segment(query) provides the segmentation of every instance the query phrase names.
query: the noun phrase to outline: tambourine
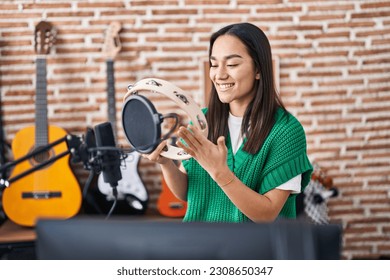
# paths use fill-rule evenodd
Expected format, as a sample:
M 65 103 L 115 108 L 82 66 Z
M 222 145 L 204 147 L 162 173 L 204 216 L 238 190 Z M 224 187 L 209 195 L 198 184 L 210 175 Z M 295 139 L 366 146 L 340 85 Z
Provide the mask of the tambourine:
M 199 128 L 203 135 L 207 138 L 208 132 L 208 125 L 204 114 L 191 97 L 178 87 L 167 81 L 155 78 L 146 78 L 139 81 L 135 84 L 128 87 L 128 91 L 123 99 L 122 118 L 122 125 L 128 142 L 140 153 L 149 153 L 154 150 L 161 141 L 169 135 L 161 137 L 161 124 L 164 118 L 173 118 L 177 114 L 169 114 L 164 116 L 158 113 L 152 103 L 146 97 L 149 92 L 158 93 L 164 95 L 173 101 L 188 115 L 191 120 L 193 125 Z M 182 160 L 192 158 L 183 149 L 167 144 L 167 148 L 162 151 L 159 155 L 176 160 Z M 168 134 L 174 130 L 172 129 Z

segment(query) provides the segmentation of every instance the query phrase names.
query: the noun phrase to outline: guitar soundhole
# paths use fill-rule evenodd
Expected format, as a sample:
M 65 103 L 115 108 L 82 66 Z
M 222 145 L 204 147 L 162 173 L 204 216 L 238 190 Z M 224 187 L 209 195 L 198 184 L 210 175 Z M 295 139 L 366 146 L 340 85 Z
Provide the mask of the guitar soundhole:
M 38 147 L 34 149 L 34 152 L 39 152 L 34 156 L 33 156 L 31 160 L 30 160 L 33 165 L 43 163 L 47 161 L 54 155 L 54 151 L 52 149 L 46 150 L 44 150 L 44 147 Z

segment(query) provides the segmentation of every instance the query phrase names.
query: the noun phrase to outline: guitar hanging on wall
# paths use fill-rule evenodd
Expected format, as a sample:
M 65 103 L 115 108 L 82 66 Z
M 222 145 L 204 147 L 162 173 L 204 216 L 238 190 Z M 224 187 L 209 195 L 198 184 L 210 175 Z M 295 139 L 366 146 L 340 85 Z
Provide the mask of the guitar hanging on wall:
M 124 162 L 121 166 L 122 179 L 118 183 L 117 189 L 118 193 L 118 200 L 124 202 L 132 208 L 125 210 L 123 214 L 129 213 L 132 214 L 140 214 L 145 212 L 149 198 L 147 190 L 138 173 L 138 167 L 140 156 L 136 151 L 128 154 Z M 107 30 L 103 50 L 106 58 L 107 82 L 108 119 L 113 128 L 115 138 L 118 139 L 116 125 L 116 108 L 115 89 L 114 66 L 114 60 L 121 48 L 121 44 L 119 38 L 119 32 L 121 28 L 121 24 L 118 22 L 112 22 Z M 106 200 L 110 201 L 114 199 L 112 187 L 104 181 L 101 173 L 98 180 L 98 187 L 100 192 L 106 196 Z
M 10 220 L 22 226 L 35 226 L 37 218 L 69 218 L 74 216 L 80 211 L 82 197 L 79 184 L 69 164 L 69 155 L 68 155 L 16 181 L 3 191 L 3 207 Z M 38 151 L 49 144 L 67 135 L 65 130 L 56 126 L 48 125 L 47 106 L 46 58 L 54 41 L 54 30 L 50 22 L 42 21 L 35 26 L 35 50 L 37 54 L 36 63 L 36 73 L 35 126 L 27 127 L 21 130 L 16 134 L 12 143 L 13 157 L 17 159 L 30 153 Z M 14 167 L 11 178 L 31 168 L 52 158 L 68 149 L 65 142 L 36 155 L 29 160 L 24 161 Z

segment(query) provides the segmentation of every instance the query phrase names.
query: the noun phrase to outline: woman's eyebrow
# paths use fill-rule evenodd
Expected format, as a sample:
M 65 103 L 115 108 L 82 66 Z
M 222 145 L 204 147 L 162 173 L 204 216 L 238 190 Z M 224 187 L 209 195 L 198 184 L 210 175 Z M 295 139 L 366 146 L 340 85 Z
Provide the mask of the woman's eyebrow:
M 243 57 L 237 54 L 233 54 L 231 55 L 226 56 L 222 59 L 227 60 L 234 58 L 241 58 Z M 210 56 L 210 60 L 217 60 L 216 57 L 212 56 Z

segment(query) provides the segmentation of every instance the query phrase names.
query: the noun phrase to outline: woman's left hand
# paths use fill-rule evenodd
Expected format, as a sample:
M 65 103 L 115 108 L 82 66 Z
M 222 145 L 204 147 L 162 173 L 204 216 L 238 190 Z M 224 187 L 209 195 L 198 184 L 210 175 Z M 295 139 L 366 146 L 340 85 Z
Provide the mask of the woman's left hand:
M 204 136 L 198 128 L 189 124 L 187 128 L 183 126 L 179 128 L 178 135 L 185 141 L 187 145 L 183 144 L 179 139 L 176 144 L 195 159 L 210 175 L 215 181 L 219 174 L 223 174 L 224 172 L 228 171 L 227 160 L 227 148 L 225 144 L 225 137 L 221 136 L 217 139 L 217 146 L 213 143 Z

